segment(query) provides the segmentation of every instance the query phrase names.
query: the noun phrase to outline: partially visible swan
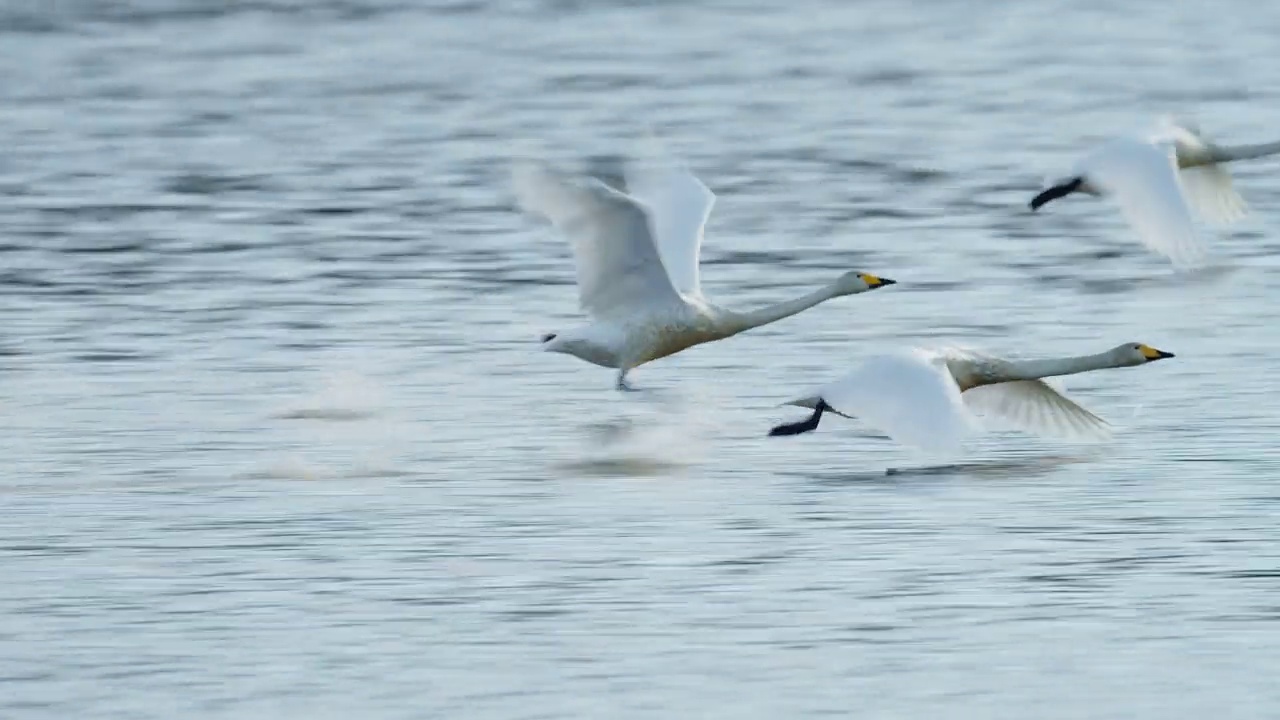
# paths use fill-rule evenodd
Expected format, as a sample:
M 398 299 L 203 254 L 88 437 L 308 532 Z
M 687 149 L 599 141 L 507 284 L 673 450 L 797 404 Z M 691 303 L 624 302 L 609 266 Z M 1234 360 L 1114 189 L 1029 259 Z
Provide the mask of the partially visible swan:
M 1209 143 L 1194 125 L 1164 116 L 1151 130 L 1107 141 L 1079 161 L 1069 177 L 1053 182 L 1028 203 L 1033 211 L 1051 201 L 1073 193 L 1113 196 L 1144 245 L 1182 267 L 1198 264 L 1206 251 L 1192 220 L 1192 210 L 1209 222 L 1230 223 L 1245 215 L 1248 207 L 1233 187 L 1230 176 L 1220 163 L 1280 154 L 1280 143 L 1226 147 Z
M 853 271 L 805 296 L 743 313 L 714 305 L 701 294 L 698 263 L 703 228 L 716 197 L 697 178 L 676 165 L 630 162 L 623 166 L 627 195 L 591 177 L 575 182 L 541 164 L 520 164 L 512 171 L 518 201 L 525 211 L 544 217 L 571 240 L 576 261 L 580 304 L 594 322 L 576 329 L 542 336 L 544 350 L 569 354 L 597 365 L 618 369 L 616 388 L 627 391 L 626 375 L 631 369 L 702 343 L 719 340 L 793 315 L 827 300 L 894 284 L 893 280 Z
M 855 371 L 819 389 L 816 393 L 784 403 L 812 409 L 814 414 L 802 421 L 773 427 L 770 436 L 793 435 L 813 431 L 826 411 L 862 420 L 901 443 L 932 451 L 955 451 L 975 428 L 975 413 L 1033 434 L 1064 439 L 1097 440 L 1110 436 L 1110 425 L 1047 383 L 1043 378 L 1075 374 L 1099 369 L 1135 366 L 1175 356 L 1141 343 L 1127 343 L 1095 355 L 1039 360 L 1008 360 L 961 348 L 920 349 L 870 358 Z

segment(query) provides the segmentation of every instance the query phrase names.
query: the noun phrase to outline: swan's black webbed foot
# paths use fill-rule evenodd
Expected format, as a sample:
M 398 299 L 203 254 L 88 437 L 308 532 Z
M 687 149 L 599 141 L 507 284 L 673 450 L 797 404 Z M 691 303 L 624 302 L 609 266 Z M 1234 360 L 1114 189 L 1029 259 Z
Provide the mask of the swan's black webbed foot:
M 802 434 L 809 432 L 817 428 L 823 413 L 830 407 L 820 398 L 811 416 L 799 422 L 779 425 L 771 429 L 768 436 L 786 436 Z
M 626 380 L 626 373 L 620 373 L 616 381 L 615 389 L 622 392 L 638 392 L 639 390 L 631 386 Z
M 1046 203 L 1066 196 L 1074 192 L 1078 191 L 1083 183 L 1083 178 L 1077 177 L 1067 182 L 1048 188 L 1034 197 L 1029 203 L 1029 207 L 1033 212 L 1037 210 Z

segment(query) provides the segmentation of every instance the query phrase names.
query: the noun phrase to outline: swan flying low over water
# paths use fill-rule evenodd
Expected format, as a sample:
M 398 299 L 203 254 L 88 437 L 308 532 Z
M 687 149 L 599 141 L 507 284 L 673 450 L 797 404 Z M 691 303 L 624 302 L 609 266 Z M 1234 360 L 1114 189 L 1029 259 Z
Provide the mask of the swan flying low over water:
M 1280 143 L 1226 147 L 1208 142 L 1194 125 L 1165 117 L 1150 131 L 1108 140 L 1080 160 L 1070 176 L 1052 183 L 1028 203 L 1034 212 L 1048 202 L 1075 193 L 1113 197 L 1145 246 L 1182 267 L 1198 264 L 1206 251 L 1192 221 L 1192 211 L 1210 222 L 1231 223 L 1247 213 L 1247 206 L 1233 187 L 1231 177 L 1220 163 L 1263 157 L 1280 153 Z
M 1008 360 L 961 348 L 920 349 L 869 358 L 858 369 L 809 395 L 784 403 L 814 410 L 806 420 L 774 427 L 770 436 L 796 435 L 816 429 L 825 411 L 862 420 L 899 442 L 930 451 L 955 451 L 976 427 L 975 415 L 1002 421 L 1013 428 L 1041 436 L 1080 440 L 1100 440 L 1110 436 L 1110 425 L 1043 379 L 1101 369 L 1135 366 L 1175 356 L 1141 343 L 1127 343 L 1095 355 L 1038 360 Z
M 542 336 L 542 347 L 548 351 L 569 354 L 596 365 L 618 369 L 616 388 L 629 391 L 625 378 L 631 369 L 702 343 L 723 339 L 795 314 L 833 298 L 869 291 L 896 282 L 861 272 L 848 272 L 829 284 L 801 297 L 750 311 L 734 311 L 714 305 L 701 294 L 698 259 L 704 226 L 716 196 L 694 176 L 674 164 L 643 164 L 629 161 L 624 167 L 625 194 L 590 176 L 575 182 L 542 164 L 519 164 L 512 172 L 518 203 L 526 211 L 544 218 L 570 239 L 575 255 L 580 304 L 593 320 L 583 327 Z

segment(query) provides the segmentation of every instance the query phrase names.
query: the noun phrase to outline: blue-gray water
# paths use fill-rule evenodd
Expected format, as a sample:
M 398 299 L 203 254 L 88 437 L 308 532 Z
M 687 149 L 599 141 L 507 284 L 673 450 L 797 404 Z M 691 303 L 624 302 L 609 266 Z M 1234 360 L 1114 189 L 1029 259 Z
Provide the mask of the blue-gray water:
M 266 0 L 31 1 L 0 5 L 0 574 L 0 718 L 927 718 L 1262 718 L 1280 713 L 1277 391 L 1280 162 L 1261 160 L 1232 169 L 1254 214 L 1214 238 L 1214 268 L 1181 275 L 1139 245 L 1110 204 L 1073 197 L 1032 216 L 1025 201 L 1097 139 L 1169 111 L 1194 117 L 1215 141 L 1280 140 L 1280 6 L 1239 2 L 706 2 Z M 508 159 L 536 153 L 568 162 L 615 154 L 653 127 L 719 195 L 704 248 L 703 288 L 719 303 L 741 308 L 794 296 L 853 268 L 897 278 L 897 287 L 834 301 L 775 325 L 639 368 L 631 379 L 649 395 L 614 393 L 612 372 L 538 350 L 537 336 L 581 322 L 567 243 L 512 211 Z M 997 433 L 975 442 L 960 465 L 938 468 L 840 417 L 803 438 L 766 439 L 770 425 L 798 415 L 776 405 L 877 349 L 946 340 L 1029 356 L 1094 352 L 1131 339 L 1178 353 L 1175 361 L 1072 378 L 1074 396 L 1121 428 L 1110 445 L 1074 446 Z

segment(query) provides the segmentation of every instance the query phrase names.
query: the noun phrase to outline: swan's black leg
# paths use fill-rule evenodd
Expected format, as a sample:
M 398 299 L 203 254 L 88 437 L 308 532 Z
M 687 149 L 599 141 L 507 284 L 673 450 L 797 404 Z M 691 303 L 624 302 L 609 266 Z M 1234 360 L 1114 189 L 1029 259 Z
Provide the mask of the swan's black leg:
M 1029 206 L 1032 211 L 1035 211 L 1045 204 L 1051 201 L 1065 196 L 1077 191 L 1083 183 L 1083 178 L 1074 178 L 1068 182 L 1055 186 L 1049 188 L 1037 195 L 1030 201 Z
M 817 428 L 823 414 L 829 407 L 824 401 L 820 399 L 815 407 L 812 415 L 804 420 L 799 422 L 779 425 L 771 429 L 769 436 L 784 436 L 795 435 L 809 432 Z
M 615 387 L 618 391 L 629 392 L 633 392 L 637 391 L 626 382 L 627 368 L 619 371 L 617 378 Z

